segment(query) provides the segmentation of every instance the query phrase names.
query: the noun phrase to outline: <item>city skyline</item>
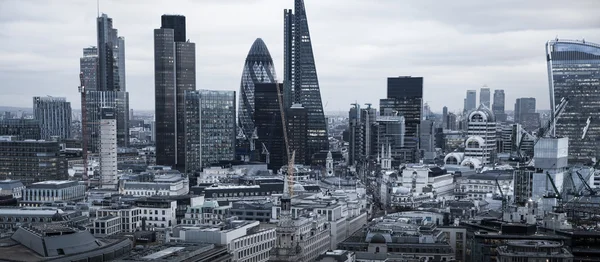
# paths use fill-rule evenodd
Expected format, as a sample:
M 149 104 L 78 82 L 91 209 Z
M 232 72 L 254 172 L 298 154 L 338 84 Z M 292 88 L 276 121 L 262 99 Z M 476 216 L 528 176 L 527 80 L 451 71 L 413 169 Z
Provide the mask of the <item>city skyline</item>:
M 600 33 L 600 29 L 592 27 L 600 19 L 586 14 L 592 10 L 593 1 L 583 2 L 576 7 L 567 4 L 549 3 L 544 10 L 537 10 L 537 0 L 498 8 L 486 8 L 488 3 L 477 3 L 472 7 L 484 10 L 499 23 L 481 23 L 482 12 L 459 16 L 444 13 L 444 4 L 429 9 L 430 0 L 416 4 L 405 10 L 393 6 L 402 4 L 391 1 L 366 4 L 360 1 L 350 4 L 342 4 L 338 1 L 308 1 L 306 5 L 316 62 L 318 66 L 324 111 L 345 111 L 359 95 L 362 101 L 376 104 L 385 94 L 385 82 L 388 76 L 415 75 L 424 76 L 424 102 L 429 102 L 434 112 L 440 112 L 445 104 L 451 112 L 460 110 L 466 89 L 478 89 L 486 83 L 490 89 L 505 89 L 508 105 L 518 97 L 536 97 L 541 110 L 549 108 L 544 50 L 545 42 L 555 37 L 577 39 L 587 36 L 589 41 L 596 42 L 600 40 L 588 38 Z M 257 36 L 263 38 L 269 45 L 276 71 L 283 72 L 283 18 L 280 11 L 292 7 L 293 1 L 236 1 L 234 5 L 211 1 L 196 3 L 177 1 L 171 6 L 152 5 L 159 2 L 146 2 L 142 12 L 139 4 L 104 1 L 100 3 L 100 11 L 118 21 L 119 34 L 126 37 L 127 90 L 131 93 L 131 108 L 138 110 L 152 110 L 154 98 L 151 91 L 153 84 L 152 30 L 156 25 L 156 17 L 166 13 L 182 14 L 189 18 L 187 39 L 202 39 L 197 48 L 198 73 L 197 88 L 237 91 L 239 87 L 239 72 L 248 47 Z M 76 91 L 78 66 L 81 48 L 95 42 L 96 8 L 96 2 L 70 1 L 48 4 L 19 1 L 3 1 L 0 5 L 0 26 L 4 30 L 0 36 L 6 40 L 0 51 L 4 58 L 0 63 L 0 77 L 5 80 L 0 104 L 27 108 L 31 97 L 44 95 L 65 96 L 78 110 L 80 102 Z M 368 23 L 340 20 L 340 16 L 364 18 Z M 537 17 L 549 14 L 558 19 L 541 22 Z M 438 44 L 441 39 L 462 39 L 455 43 L 449 40 L 442 49 Z M 455 5 L 469 8 L 470 1 L 458 1 Z M 237 18 L 233 19 L 221 14 L 234 12 Z M 68 20 L 62 15 L 67 12 L 74 14 Z M 510 13 L 518 9 L 525 11 L 517 15 Z M 435 94 L 447 90 L 457 90 L 439 95 Z M 136 17 L 128 15 L 136 9 Z M 390 36 L 392 28 L 398 33 Z M 511 17 L 510 22 L 502 17 Z M 249 9 L 255 12 L 242 12 Z

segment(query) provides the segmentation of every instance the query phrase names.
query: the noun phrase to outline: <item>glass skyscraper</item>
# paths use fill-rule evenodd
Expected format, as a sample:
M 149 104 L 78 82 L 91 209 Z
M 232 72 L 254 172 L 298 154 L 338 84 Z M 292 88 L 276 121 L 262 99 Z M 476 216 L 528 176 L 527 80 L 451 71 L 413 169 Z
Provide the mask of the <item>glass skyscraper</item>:
M 505 122 L 506 120 L 505 105 L 505 95 L 504 90 L 500 89 L 494 91 L 492 109 L 493 112 L 496 117 L 496 121 L 499 122 Z
M 185 170 L 185 106 L 184 95 L 186 91 L 192 91 L 196 89 L 195 43 L 185 40 L 185 16 L 177 15 L 164 15 L 160 18 L 162 22 L 161 29 L 154 29 L 155 105 L 156 135 L 156 164 L 170 166 L 181 171 Z
M 290 10 L 284 10 L 284 103 L 288 109 L 294 103 L 302 105 L 307 111 L 308 118 L 307 127 L 307 152 L 309 156 L 329 148 L 327 130 L 327 126 L 324 114 L 317 73 L 309 30 L 305 7 L 303 0 L 295 0 L 295 13 Z
M 185 92 L 185 139 L 186 165 L 185 170 L 187 174 L 192 174 L 201 172 L 203 168 L 224 161 L 230 161 L 234 159 L 236 136 L 236 122 L 235 117 L 236 111 L 235 104 L 236 96 L 234 91 L 225 91 L 198 90 Z
M 238 119 L 239 125 L 246 139 L 251 139 L 255 129 L 254 113 L 256 106 L 261 106 L 256 104 L 255 103 L 255 85 L 261 83 L 276 83 L 277 79 L 272 58 L 267 47 L 261 38 L 257 38 L 252 45 L 246 58 L 242 75 L 240 87 L 239 110 L 239 117 Z
M 87 129 L 86 134 L 88 141 L 88 150 L 94 153 L 98 153 L 100 140 L 99 141 L 101 116 L 102 108 L 109 107 L 114 109 L 116 113 L 117 135 L 117 145 L 125 148 L 129 140 L 129 128 L 128 124 L 129 114 L 127 113 L 129 110 L 128 100 L 129 102 L 128 92 L 116 91 L 94 91 L 86 90 Z
M 256 148 L 261 151 L 261 160 L 267 163 L 268 169 L 275 171 L 279 170 L 281 166 L 287 164 L 286 160 L 287 158 L 286 147 L 283 134 L 283 126 L 277 88 L 281 93 L 282 85 L 278 83 L 261 83 L 255 85 L 255 101 L 257 105 L 254 112 L 254 118 L 258 136 L 258 140 L 256 143 Z
M 553 111 L 563 98 L 570 100 L 566 108 L 557 120 L 554 131 L 556 136 L 569 137 L 569 161 L 575 163 L 588 162 L 593 157 L 600 157 L 600 112 L 600 45 L 585 41 L 563 40 L 556 39 L 549 41 L 546 45 L 547 60 L 550 96 L 550 103 Z
M 491 93 L 490 88 L 488 88 L 484 86 L 480 90 L 480 104 L 482 104 L 486 106 L 489 110 L 491 107 L 490 103 Z

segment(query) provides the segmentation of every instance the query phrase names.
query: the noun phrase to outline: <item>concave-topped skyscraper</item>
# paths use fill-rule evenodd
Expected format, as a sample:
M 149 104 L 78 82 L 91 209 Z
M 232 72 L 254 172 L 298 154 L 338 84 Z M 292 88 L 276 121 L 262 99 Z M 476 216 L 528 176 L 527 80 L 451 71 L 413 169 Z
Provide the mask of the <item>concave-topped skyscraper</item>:
M 314 154 L 322 150 L 328 150 L 328 146 L 327 127 L 324 114 L 315 62 L 304 3 L 304 0 L 295 0 L 295 13 L 290 10 L 284 10 L 284 94 L 285 104 L 288 109 L 294 103 L 301 104 L 306 109 L 308 117 L 307 126 L 307 151 L 309 158 Z
M 255 129 L 254 117 L 255 105 L 254 93 L 255 91 L 255 85 L 259 83 L 276 83 L 277 79 L 272 58 L 265 43 L 261 38 L 257 38 L 254 42 L 249 51 L 245 62 L 241 80 L 239 104 L 239 112 L 238 123 L 246 139 L 251 139 Z

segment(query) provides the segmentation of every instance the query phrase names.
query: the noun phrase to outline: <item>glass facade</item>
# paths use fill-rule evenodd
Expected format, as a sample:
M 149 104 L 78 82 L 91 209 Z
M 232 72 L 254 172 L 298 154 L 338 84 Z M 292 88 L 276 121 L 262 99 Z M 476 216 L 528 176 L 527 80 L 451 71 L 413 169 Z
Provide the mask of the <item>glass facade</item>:
M 184 98 L 185 92 L 195 90 L 196 75 L 195 58 L 195 44 L 188 41 L 179 43 L 174 36 L 183 34 L 179 30 L 186 30 L 177 23 L 164 22 L 170 20 L 168 15 L 163 15 L 162 19 L 163 23 L 160 29 L 154 29 L 155 102 L 156 140 L 156 164 L 170 166 L 181 171 L 185 170 L 185 105 Z M 180 16 L 171 16 L 178 20 L 185 19 Z
M 574 163 L 588 162 L 591 158 L 600 156 L 600 111 L 600 45 L 583 41 L 560 40 L 556 39 L 548 42 L 546 46 L 551 105 L 553 110 L 559 103 L 563 97 L 569 100 L 566 108 L 557 120 L 554 131 L 556 136 L 569 137 L 569 162 Z
M 255 85 L 261 83 L 276 83 L 277 79 L 272 58 L 265 44 L 262 39 L 257 38 L 254 42 L 249 51 L 244 66 L 240 87 L 239 112 L 239 127 L 241 128 L 246 139 L 250 139 L 252 136 L 255 129 L 254 116 L 255 107 L 260 105 L 255 103 Z
M 504 90 L 500 89 L 494 91 L 492 109 L 493 112 L 496 117 L 497 122 L 504 122 L 508 119 L 506 119 L 505 108 L 505 95 Z
M 97 153 L 99 149 L 99 138 L 101 114 L 101 109 L 104 107 L 110 107 L 115 108 L 117 120 L 117 145 L 120 147 L 127 147 L 129 140 L 129 128 L 128 124 L 129 116 L 129 107 L 128 109 L 129 101 L 128 92 L 102 91 L 92 91 L 86 90 L 87 131 L 88 147 L 88 151 L 95 153 Z
M 477 104 L 476 99 L 477 99 L 476 94 L 476 90 L 467 90 L 467 92 L 464 107 L 464 112 L 467 113 L 468 113 L 477 108 Z
M 267 84 L 264 83 L 255 85 L 255 103 L 260 106 L 255 107 L 254 118 L 258 136 L 258 140 L 256 143 L 256 148 L 262 151 L 261 160 L 268 163 L 267 165 L 269 169 L 276 171 L 282 166 L 286 164 L 287 155 L 285 145 L 283 134 L 283 127 L 278 98 L 277 88 L 282 89 L 282 85 L 277 83 Z
M 287 110 L 286 117 L 288 128 L 287 128 L 289 137 L 290 149 L 295 151 L 295 164 L 305 164 L 310 163 L 310 157 L 307 153 L 306 143 L 307 129 L 307 113 L 306 109 L 299 104 L 294 104 Z
M 327 151 L 329 147 L 327 129 L 323 108 L 311 40 L 305 7 L 303 0 L 295 0 L 295 14 L 290 10 L 284 10 L 284 90 L 285 104 L 289 106 L 294 103 L 300 103 L 307 111 L 308 118 L 307 127 L 307 144 L 308 154 L 311 155 L 324 150 Z
M 235 105 L 236 95 L 234 91 L 224 91 L 199 90 L 185 92 L 185 142 L 186 162 L 185 172 L 189 174 L 199 173 L 205 167 L 224 161 L 230 161 L 234 159 L 236 136 Z
M 60 155 L 60 146 L 59 142 L 42 141 L 0 141 L 0 180 L 8 179 L 19 180 L 28 187 L 32 183 L 50 180 L 67 180 L 68 178 L 66 157 Z
M 41 131 L 39 121 L 32 119 L 0 119 L 0 136 L 15 136 L 17 140 L 23 140 L 30 139 L 37 140 L 41 139 Z
M 482 104 L 486 106 L 487 108 L 491 108 L 490 100 L 491 92 L 489 88 L 485 87 L 480 89 L 480 104 Z
M 80 72 L 83 73 L 85 89 L 90 91 L 97 90 L 98 86 L 97 78 L 98 74 L 98 63 L 99 65 L 98 56 L 98 51 L 96 47 L 89 47 L 83 49 L 83 57 L 80 58 Z
M 423 103 L 423 77 L 392 77 L 388 78 L 387 93 L 387 99 L 381 106 L 382 112 L 389 112 L 391 107 L 394 113 L 404 117 L 405 121 L 405 138 L 403 151 L 405 155 L 403 160 L 410 163 L 415 163 L 418 161 L 419 131 L 419 127 L 421 123 Z

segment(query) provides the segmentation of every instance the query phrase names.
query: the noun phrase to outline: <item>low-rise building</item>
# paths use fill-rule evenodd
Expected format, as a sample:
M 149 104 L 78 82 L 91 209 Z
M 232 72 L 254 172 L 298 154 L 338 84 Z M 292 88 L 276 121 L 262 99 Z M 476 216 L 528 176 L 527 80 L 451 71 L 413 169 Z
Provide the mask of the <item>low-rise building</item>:
M 121 227 L 120 225 L 121 232 L 125 232 L 127 233 L 134 232 L 141 227 L 142 219 L 142 210 L 141 208 L 128 205 L 116 205 L 114 206 L 106 207 L 96 210 L 96 218 L 113 217 L 118 217 L 121 222 Z
M 122 232 L 122 228 L 121 219 L 119 216 L 107 216 L 103 217 L 100 217 L 94 220 L 90 228 L 90 232 L 95 236 L 108 236 L 117 234 Z
M 61 209 L 53 207 L 21 207 L 19 208 L 0 208 L 0 229 L 11 230 L 17 229 L 20 225 L 30 223 L 45 223 L 55 221 L 61 221 L 66 222 L 73 218 L 78 216 L 77 211 L 64 211 Z
M 128 176 L 121 180 L 122 185 L 121 190 L 123 194 L 135 196 L 172 196 L 185 195 L 189 193 L 189 179 L 185 175 L 178 173 L 171 173 L 169 174 L 147 175 L 140 175 Z
M 549 241 L 520 240 L 518 241 L 508 241 L 506 245 L 502 246 L 497 249 L 498 255 L 497 262 L 527 261 L 542 261 L 565 262 L 573 262 L 573 255 L 565 248 L 561 242 Z
M 319 255 L 315 261 L 318 262 L 354 262 L 356 261 L 356 257 L 354 253 L 354 252 L 343 250 L 331 250 L 333 251 L 328 251 L 323 254 Z
M 64 180 L 58 181 L 50 180 L 48 181 L 34 183 L 28 186 L 23 192 L 23 198 L 19 205 L 24 206 L 41 206 L 45 204 L 51 204 L 58 201 L 73 202 L 79 201 L 85 199 L 86 186 L 76 181 L 70 181 Z
M 151 197 L 149 198 L 145 198 L 139 199 L 135 201 L 135 205 L 140 208 L 141 212 L 140 216 L 145 219 L 145 223 L 149 226 L 153 226 L 159 228 L 166 228 L 175 226 L 177 223 L 176 215 L 177 203 L 175 200 L 164 199 L 157 197 Z
M 0 195 L 11 195 L 15 198 L 19 199 L 22 198 L 23 191 L 25 188 L 24 184 L 18 180 L 13 180 L 7 179 L 9 180 L 0 180 Z

